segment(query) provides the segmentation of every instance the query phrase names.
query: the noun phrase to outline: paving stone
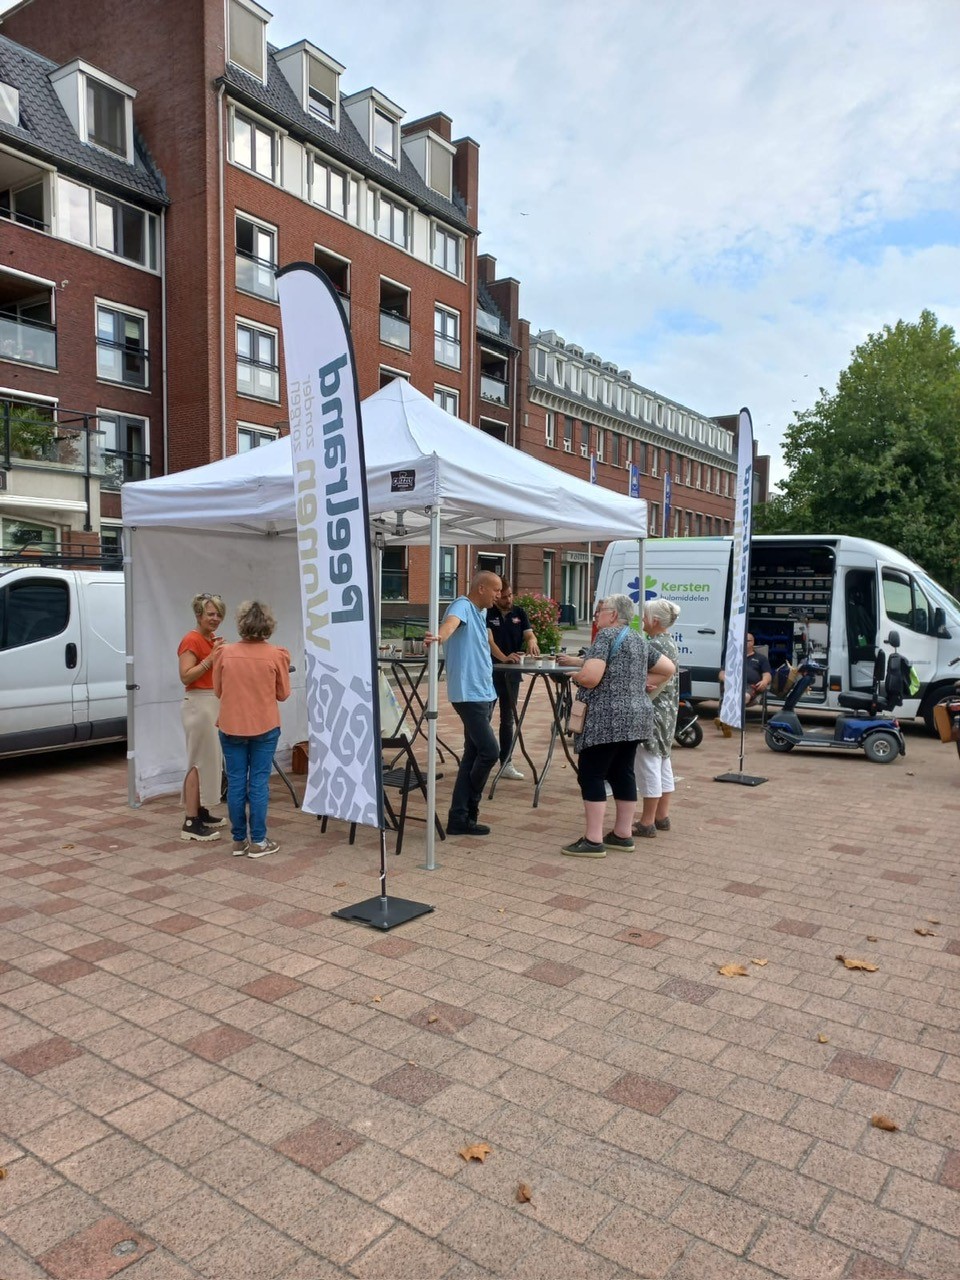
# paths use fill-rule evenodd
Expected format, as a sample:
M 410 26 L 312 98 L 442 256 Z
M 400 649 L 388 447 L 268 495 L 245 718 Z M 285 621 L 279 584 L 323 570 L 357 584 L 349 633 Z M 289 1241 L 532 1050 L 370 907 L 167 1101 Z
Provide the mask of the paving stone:
M 56 1036 L 36 1044 L 30 1048 L 3 1058 L 7 1065 L 27 1076 L 33 1077 L 73 1059 L 83 1056 L 83 1049 L 62 1037 Z
M 678 1095 L 680 1091 L 664 1083 L 628 1073 L 622 1076 L 604 1091 L 604 1096 L 617 1104 L 626 1106 L 658 1117 Z
M 301 1165 L 318 1173 L 362 1143 L 363 1139 L 351 1131 L 343 1128 L 326 1119 L 322 1118 L 302 1129 L 296 1131 L 273 1145 L 276 1151 Z
M 154 1243 L 126 1223 L 114 1218 L 105 1218 L 40 1256 L 38 1260 L 45 1271 L 56 1280 L 76 1280 L 79 1276 L 86 1280 L 106 1280 L 132 1264 L 141 1262 L 155 1247 Z

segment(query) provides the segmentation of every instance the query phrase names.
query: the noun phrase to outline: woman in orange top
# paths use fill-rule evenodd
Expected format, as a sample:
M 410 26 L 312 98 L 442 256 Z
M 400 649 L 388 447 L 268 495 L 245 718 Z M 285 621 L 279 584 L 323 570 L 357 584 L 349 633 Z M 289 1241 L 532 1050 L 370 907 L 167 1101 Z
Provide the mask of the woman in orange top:
M 211 814 L 208 805 L 219 803 L 222 772 L 222 758 L 217 731 L 218 702 L 213 689 L 212 667 L 214 651 L 224 642 L 215 634 L 225 617 L 225 604 L 220 596 L 202 592 L 193 598 L 192 607 L 197 623 L 196 628 L 185 635 L 178 648 L 179 676 L 186 690 L 180 712 L 187 744 L 187 767 L 182 794 L 186 815 L 180 835 L 183 840 L 210 841 L 219 839 L 218 828 L 225 825 L 225 818 Z
M 269 776 L 280 731 L 279 703 L 290 696 L 289 666 L 290 656 L 286 649 L 266 643 L 277 625 L 271 610 L 258 602 L 243 602 L 237 611 L 237 626 L 241 641 L 215 650 L 212 687 L 220 699 L 219 730 L 228 783 L 227 801 L 235 855 L 256 858 L 279 851 L 279 844 L 267 838 L 266 821 L 269 796 Z

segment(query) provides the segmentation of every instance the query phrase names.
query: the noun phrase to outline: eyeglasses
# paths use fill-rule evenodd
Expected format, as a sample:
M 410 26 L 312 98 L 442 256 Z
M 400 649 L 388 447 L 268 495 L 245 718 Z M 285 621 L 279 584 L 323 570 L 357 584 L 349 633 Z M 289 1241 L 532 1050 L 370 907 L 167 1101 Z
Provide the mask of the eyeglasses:
M 604 605 L 597 608 L 593 616 L 596 618 L 600 616 L 605 612 L 613 612 L 614 610 L 609 607 Z

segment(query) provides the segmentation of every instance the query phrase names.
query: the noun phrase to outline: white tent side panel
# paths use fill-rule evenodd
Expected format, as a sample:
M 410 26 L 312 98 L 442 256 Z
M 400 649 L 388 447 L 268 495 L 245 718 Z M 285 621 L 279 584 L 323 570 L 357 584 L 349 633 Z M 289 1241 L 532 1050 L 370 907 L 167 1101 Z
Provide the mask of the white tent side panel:
M 273 641 L 289 649 L 296 671 L 291 675 L 292 695 L 281 707 L 282 724 L 278 755 L 289 751 L 293 743 L 307 738 L 301 610 L 295 540 L 252 534 L 154 529 L 126 533 L 132 553 L 133 612 L 135 623 L 134 681 L 136 786 L 141 801 L 179 791 L 183 782 L 185 749 L 180 713 L 184 689 L 179 679 L 177 649 L 183 636 L 195 625 L 190 603 L 194 595 L 205 591 L 222 595 L 228 608 L 220 633 L 228 642 L 237 640 L 235 613 L 241 601 L 256 598 L 269 605 L 278 619 Z

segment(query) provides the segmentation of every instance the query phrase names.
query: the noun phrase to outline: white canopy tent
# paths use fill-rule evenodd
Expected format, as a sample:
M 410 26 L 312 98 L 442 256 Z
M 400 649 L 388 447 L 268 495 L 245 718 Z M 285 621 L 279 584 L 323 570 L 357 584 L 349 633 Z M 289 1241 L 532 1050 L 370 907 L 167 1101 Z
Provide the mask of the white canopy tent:
M 269 602 L 279 620 L 275 639 L 290 649 L 297 670 L 292 698 L 284 707 L 280 749 L 306 736 L 295 501 L 289 441 L 281 440 L 203 467 L 122 486 L 127 586 L 129 721 L 132 801 L 178 790 L 182 782 L 183 750 L 178 708 L 182 695 L 174 657 L 180 639 L 193 623 L 188 601 L 199 591 L 216 591 L 228 601 L 228 639 L 233 609 L 243 598 L 259 597 Z M 453 417 L 402 380 L 396 380 L 363 402 L 362 413 L 370 517 L 388 544 L 430 545 L 431 583 L 439 580 L 439 545 L 576 542 L 646 536 L 646 503 L 573 478 Z M 435 719 L 429 718 L 429 809 L 435 808 Z M 435 648 L 430 651 L 428 706 L 436 711 L 437 669 Z M 438 601 L 434 595 L 429 606 L 429 629 L 438 629 Z M 428 865 L 432 861 L 433 823 L 428 821 Z

